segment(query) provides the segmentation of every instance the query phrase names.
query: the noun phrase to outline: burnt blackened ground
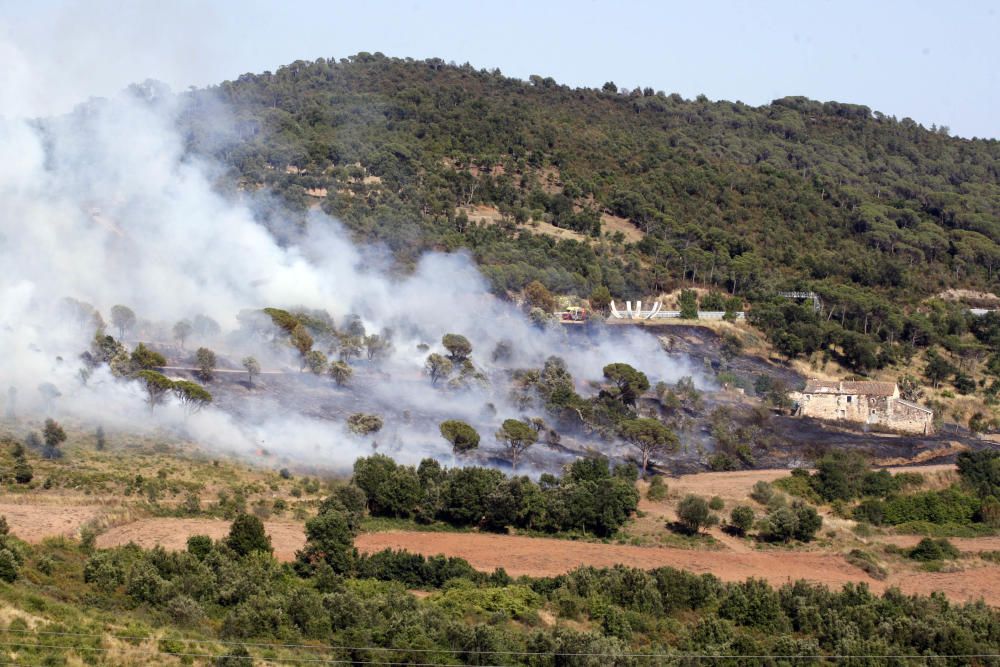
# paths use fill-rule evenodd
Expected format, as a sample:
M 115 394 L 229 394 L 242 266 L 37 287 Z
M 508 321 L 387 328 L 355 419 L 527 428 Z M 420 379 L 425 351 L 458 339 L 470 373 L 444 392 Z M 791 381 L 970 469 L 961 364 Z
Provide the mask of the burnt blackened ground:
M 803 466 L 831 450 L 856 450 L 878 462 L 945 462 L 953 459 L 958 447 L 981 448 L 989 444 L 960 429 L 925 437 L 884 434 L 809 419 L 795 418 L 763 406 L 752 395 L 754 382 L 762 374 L 781 381 L 787 388 L 799 388 L 805 379 L 790 368 L 751 355 L 724 358 L 720 337 L 708 328 L 682 325 L 652 326 L 643 329 L 667 342 L 664 352 L 710 379 L 721 371 L 737 376 L 746 393 L 708 389 L 701 393 L 701 403 L 695 409 L 664 410 L 651 391 L 640 404 L 642 412 L 657 414 L 675 425 L 682 445 L 678 451 L 659 461 L 658 469 L 675 474 L 707 470 L 711 456 L 723 449 L 712 428 L 722 422 L 736 432 L 735 440 L 749 443 L 753 461 L 740 467 L 766 468 Z M 288 369 L 283 373 L 258 375 L 251 389 L 243 372 L 218 373 L 210 385 L 217 406 L 249 425 L 280 412 L 291 417 L 343 424 L 352 413 L 365 412 L 381 415 L 386 422 L 382 431 L 363 440 L 363 450 L 384 452 L 400 459 L 416 451 L 439 459 L 444 465 L 485 464 L 510 469 L 492 433 L 504 416 L 490 411 L 490 392 L 499 399 L 508 389 L 509 377 L 492 376 L 489 391 L 477 397 L 474 410 L 454 417 L 467 419 L 482 435 L 481 449 L 456 460 L 437 432 L 443 405 L 464 400 L 461 392 L 437 392 L 419 371 L 391 376 L 379 370 L 379 366 L 362 361 L 355 364 L 355 374 L 348 387 L 337 387 L 330 379 Z M 560 432 L 557 444 L 541 441 L 527 451 L 517 472 L 555 472 L 579 456 L 602 454 L 620 462 L 636 455 L 625 443 L 607 441 L 572 419 L 557 422 L 536 405 L 527 412 L 544 418 Z M 438 402 L 393 400 L 391 396 L 435 396 Z M 576 327 L 569 336 L 588 336 L 587 327 Z M 261 450 L 278 449 L 278 443 L 261 442 Z M 378 390 L 388 382 L 395 386 L 395 394 Z M 301 462 L 280 460 L 273 463 L 294 466 Z M 174 376 L 192 375 L 191 371 L 171 371 Z M 220 367 L 235 367 L 220 356 Z M 322 464 L 312 461 L 308 468 L 322 469 Z

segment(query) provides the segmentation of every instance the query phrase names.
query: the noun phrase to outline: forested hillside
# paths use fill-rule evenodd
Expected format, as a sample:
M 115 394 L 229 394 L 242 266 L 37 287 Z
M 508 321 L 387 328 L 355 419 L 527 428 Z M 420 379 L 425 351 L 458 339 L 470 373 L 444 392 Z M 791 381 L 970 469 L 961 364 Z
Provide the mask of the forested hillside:
M 750 294 L 771 286 L 847 284 L 914 297 L 954 284 L 986 285 L 993 280 L 1000 248 L 1000 143 L 947 137 L 946 130 L 925 129 L 909 119 L 888 118 L 863 106 L 785 98 L 759 108 L 731 102 L 688 101 L 648 89 L 624 93 L 608 83 L 603 90 L 572 89 L 538 77 L 526 82 L 470 67 L 361 54 L 341 61 L 296 62 L 272 74 L 246 75 L 212 90 L 234 108 L 242 137 L 222 155 L 247 184 L 271 184 L 298 206 L 308 205 L 307 189 L 326 188 L 323 206 L 363 233 L 404 252 L 468 244 L 502 286 L 516 289 L 537 277 L 556 290 L 588 290 L 603 282 L 621 297 L 656 290 L 669 280 L 688 279 Z M 495 206 L 514 221 L 541 219 L 597 237 L 602 211 L 626 218 L 647 236 L 637 247 L 601 249 L 541 247 L 554 269 L 506 256 L 518 242 L 476 230 L 455 215 L 457 206 L 480 203 Z
M 926 345 L 954 330 L 931 323 L 915 309 L 927 297 L 954 286 L 992 291 L 1000 261 L 1000 149 L 998 141 L 952 138 L 943 127 L 926 129 L 908 118 L 899 120 L 858 105 L 786 97 L 762 107 L 669 95 L 650 89 L 623 91 L 610 82 L 601 89 L 573 89 L 541 76 L 522 81 L 475 68 L 362 53 L 347 59 L 292 63 L 274 73 L 248 74 L 205 91 L 195 91 L 185 119 L 191 149 L 220 157 L 245 190 L 268 186 L 299 212 L 317 204 L 346 223 L 361 239 L 385 242 L 406 264 L 427 249 L 469 249 L 497 290 L 517 291 L 537 279 L 554 292 L 586 296 L 603 286 L 616 298 L 635 298 L 690 284 L 728 291 L 761 308 L 759 323 L 789 356 L 837 346 L 861 372 L 910 353 L 897 345 Z M 823 295 L 824 311 L 765 312 L 764 304 L 776 289 L 809 288 Z M 216 132 L 216 97 L 232 110 L 236 136 L 220 143 Z

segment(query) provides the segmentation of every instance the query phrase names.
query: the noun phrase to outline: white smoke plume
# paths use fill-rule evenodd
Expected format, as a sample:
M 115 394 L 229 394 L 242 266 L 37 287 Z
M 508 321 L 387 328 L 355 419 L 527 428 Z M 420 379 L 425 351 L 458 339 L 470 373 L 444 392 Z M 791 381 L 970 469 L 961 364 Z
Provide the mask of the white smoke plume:
M 10 89 L 0 99 L 0 349 L 5 353 L 0 389 L 16 387 L 16 412 L 49 411 L 87 423 L 129 430 L 176 428 L 208 447 L 249 456 L 263 450 L 298 464 L 340 468 L 370 450 L 370 443 L 347 433 L 342 416 L 354 406 L 381 413 L 387 421 L 378 441 L 399 459 L 412 462 L 428 454 L 448 458 L 448 449 L 431 425 L 448 418 L 466 419 L 480 428 L 487 448 L 499 421 L 519 415 L 501 383 L 460 392 L 435 390 L 421 372 L 426 353 L 416 347 L 423 342 L 439 352 L 443 333 L 462 333 L 473 342 L 475 363 L 489 367 L 489 354 L 501 339 L 513 342 L 514 355 L 507 367 L 539 367 L 548 355 L 562 356 L 578 381 L 599 380 L 603 365 L 621 360 L 645 371 L 653 382 L 692 374 L 691 369 L 663 353 L 654 337 L 632 330 L 603 333 L 586 342 L 569 342 L 564 331 L 537 329 L 515 306 L 492 297 L 481 275 L 465 254 L 427 254 L 411 275 L 396 279 L 383 269 L 389 261 L 377 248 L 357 248 L 336 221 L 312 212 L 307 229 L 292 245 L 281 245 L 255 218 L 252 197 L 225 195 L 215 189 L 216 169 L 186 152 L 175 126 L 184 99 L 151 86 L 107 100 L 93 101 L 70 115 L 39 121 L 28 118 Z M 237 314 L 246 309 L 301 307 L 327 310 L 339 325 L 348 313 L 359 313 L 369 331 L 394 330 L 395 352 L 376 369 L 365 369 L 352 391 L 312 380 L 281 385 L 287 392 L 300 392 L 304 399 L 284 400 L 273 393 L 228 395 L 221 405 L 188 416 L 175 404 L 148 412 L 137 384 L 120 381 L 101 369 L 85 384 L 78 379 L 79 356 L 90 344 L 94 329 L 71 319 L 59 304 L 65 296 L 90 303 L 108 320 L 111 306 L 123 303 L 135 309 L 141 324 L 127 342 L 170 343 L 170 326 L 178 320 L 205 313 L 220 321 L 224 334 L 209 345 L 237 368 L 242 354 L 254 353 L 268 367 L 297 365 L 262 343 L 256 349 L 244 338 L 224 335 L 238 328 Z M 33 79 L 29 63 L 13 46 L 0 42 L 0 52 L 11 65 L 14 84 Z M 48 405 L 36 388 L 47 381 L 62 394 Z

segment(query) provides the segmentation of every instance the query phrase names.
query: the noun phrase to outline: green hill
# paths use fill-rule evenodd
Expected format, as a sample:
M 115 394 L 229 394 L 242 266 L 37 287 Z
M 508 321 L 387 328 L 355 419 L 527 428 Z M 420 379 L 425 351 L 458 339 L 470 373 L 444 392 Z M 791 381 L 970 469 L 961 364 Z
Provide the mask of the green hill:
M 758 108 L 735 102 L 690 101 L 650 89 L 619 92 L 611 82 L 601 90 L 564 87 L 549 78 L 511 79 L 496 71 L 363 53 L 345 59 L 302 62 L 191 93 L 197 100 L 185 117 L 191 149 L 219 156 L 244 188 L 270 187 L 296 211 L 318 204 L 365 240 L 384 242 L 406 265 L 426 250 L 468 248 L 497 290 L 519 290 L 535 279 L 554 291 L 585 296 L 602 284 L 617 298 L 633 298 L 690 283 L 735 293 L 752 304 L 763 304 L 776 289 L 807 288 L 822 294 L 825 310 L 819 314 L 778 312 L 759 320 L 777 342 L 784 332 L 789 354 L 817 350 L 859 336 L 869 362 L 853 364 L 860 369 L 898 357 L 897 342 L 932 343 L 914 307 L 949 286 L 994 290 L 1000 249 L 1000 142 L 950 137 L 944 130 L 886 116 L 859 105 L 787 97 Z M 210 130 L 218 126 L 204 111 L 217 96 L 232 110 L 237 136 L 220 143 Z

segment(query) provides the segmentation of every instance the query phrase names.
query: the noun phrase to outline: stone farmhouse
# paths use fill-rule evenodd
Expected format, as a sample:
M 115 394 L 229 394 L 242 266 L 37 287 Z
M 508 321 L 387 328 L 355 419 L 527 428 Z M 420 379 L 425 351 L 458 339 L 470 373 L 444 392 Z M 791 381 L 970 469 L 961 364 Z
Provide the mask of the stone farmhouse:
M 876 425 L 898 431 L 928 435 L 933 432 L 933 411 L 901 398 L 898 386 L 891 382 L 863 381 L 829 381 L 810 379 L 802 392 L 792 394 L 791 398 L 797 405 L 795 415 L 835 421 L 847 421 L 860 424 Z

